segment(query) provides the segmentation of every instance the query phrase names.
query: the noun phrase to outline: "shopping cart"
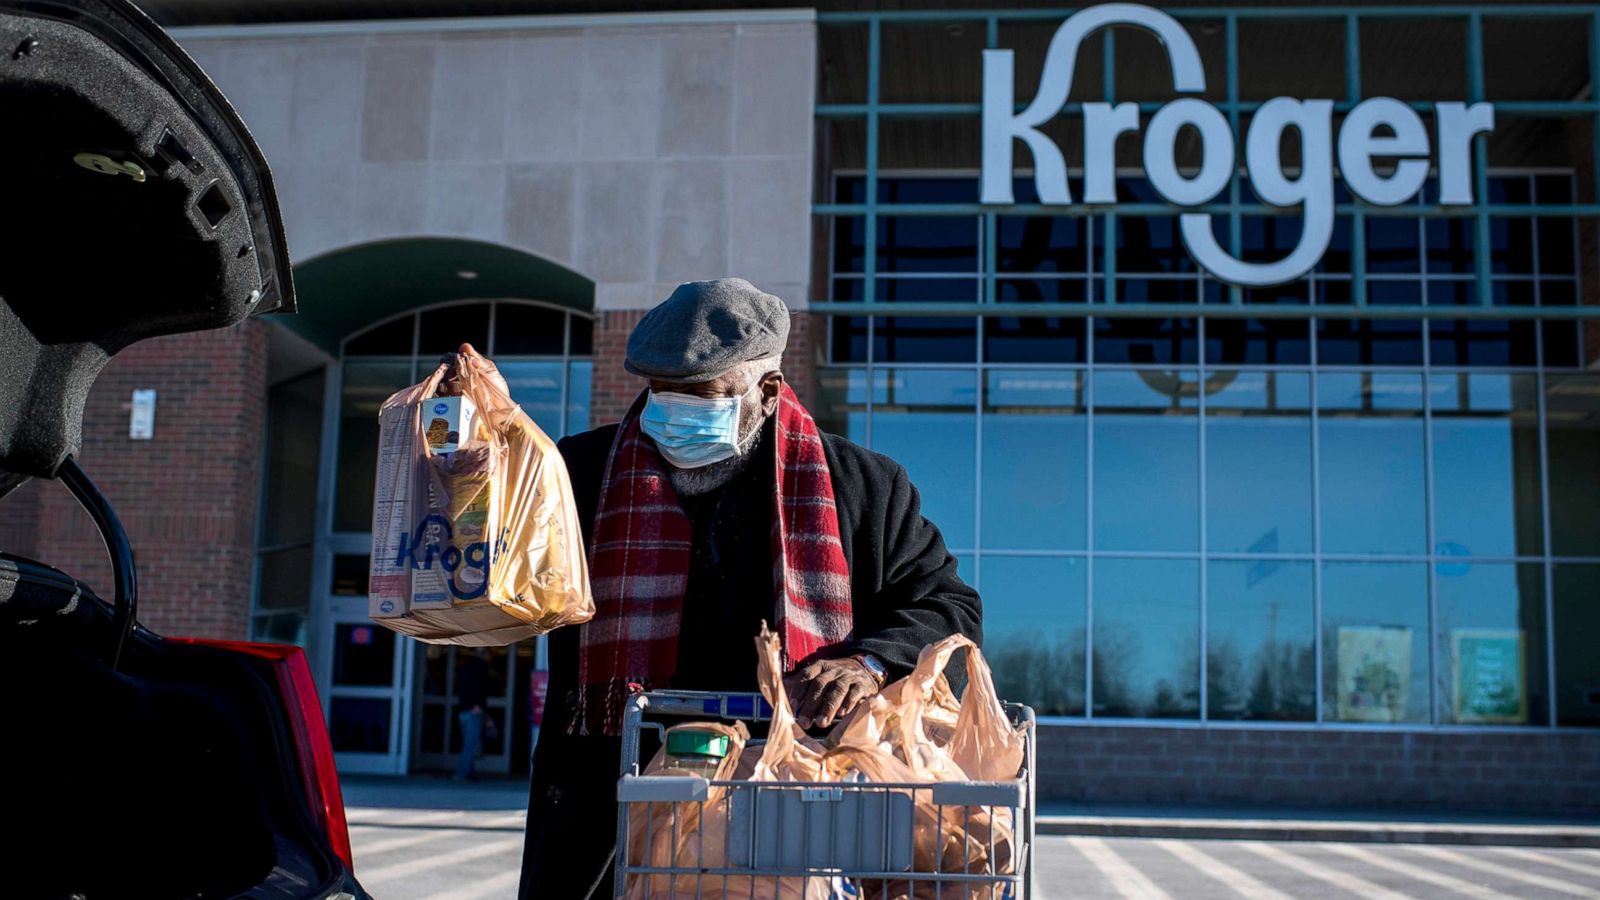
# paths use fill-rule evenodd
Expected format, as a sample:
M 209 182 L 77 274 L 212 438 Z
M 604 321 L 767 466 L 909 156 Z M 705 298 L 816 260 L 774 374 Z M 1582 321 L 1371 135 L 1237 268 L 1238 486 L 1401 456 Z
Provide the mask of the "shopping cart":
M 614 897 L 625 898 L 630 882 L 647 876 L 648 892 L 636 884 L 634 896 L 694 898 L 882 897 L 1031 899 L 1034 834 L 1035 755 L 1033 710 L 1020 704 L 1003 705 L 1013 725 L 1026 725 L 1023 769 L 1013 781 L 920 783 L 716 781 L 685 775 L 641 775 L 640 739 L 643 729 L 653 729 L 665 739 L 665 725 L 644 717 L 749 722 L 770 720 L 771 709 L 760 695 L 662 691 L 632 695 L 624 712 Z M 938 826 L 962 831 L 960 863 L 940 865 L 941 871 L 914 871 L 918 807 L 936 809 Z M 688 854 L 656 853 L 644 848 L 677 847 L 680 831 L 712 820 L 716 823 Z M 644 818 L 643 848 L 630 848 L 630 815 Z M 997 833 L 997 819 L 1011 827 L 1009 845 L 996 847 Z M 980 852 L 970 853 L 968 835 L 974 835 Z M 663 844 L 657 828 L 672 829 Z

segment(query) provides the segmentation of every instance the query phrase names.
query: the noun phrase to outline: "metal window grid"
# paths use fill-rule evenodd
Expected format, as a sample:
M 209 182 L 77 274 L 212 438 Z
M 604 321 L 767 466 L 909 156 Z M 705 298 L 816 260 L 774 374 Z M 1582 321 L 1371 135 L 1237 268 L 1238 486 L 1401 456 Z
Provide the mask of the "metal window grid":
M 882 411 L 878 388 L 893 379 L 892 369 L 913 372 L 968 372 L 974 379 L 974 447 L 972 544 L 950 546 L 950 553 L 971 564 L 970 581 L 984 591 L 983 560 L 998 558 L 1068 558 L 1085 560 L 1084 715 L 1080 717 L 1040 716 L 1040 722 L 1081 724 L 1220 725 L 1231 727 L 1318 727 L 1504 731 L 1518 726 L 1457 724 L 1447 721 L 1440 690 L 1437 623 L 1438 586 L 1435 567 L 1469 562 L 1475 565 L 1538 565 L 1543 570 L 1542 595 L 1517 599 L 1542 605 L 1543 633 L 1527 635 L 1529 643 L 1544 641 L 1545 668 L 1543 690 L 1549 708 L 1535 713 L 1547 722 L 1522 728 L 1543 731 L 1556 728 L 1555 690 L 1554 571 L 1557 565 L 1600 565 L 1600 557 L 1557 556 L 1552 543 L 1544 372 L 1529 368 L 1319 366 L 1314 362 L 1300 365 L 1150 366 L 1090 363 L 1078 365 L 981 363 L 976 365 L 871 363 L 827 367 L 824 373 L 864 376 L 866 389 L 860 400 L 847 406 L 864 413 L 869 434 Z M 1412 376 L 1426 386 L 1437 378 L 1457 375 L 1520 376 L 1535 378 L 1538 415 L 1541 554 L 1501 553 L 1463 557 L 1439 551 L 1434 535 L 1435 496 L 1432 444 L 1436 414 L 1431 400 L 1421 401 L 1415 415 L 1422 424 L 1419 440 L 1424 472 L 1424 511 L 1429 552 L 1372 553 L 1331 551 L 1324 548 L 1320 422 L 1326 417 L 1318 394 L 1323 376 L 1360 373 Z M 1204 379 L 1219 372 L 1306 373 L 1311 393 L 1305 417 L 1312 470 L 1308 473 L 1312 546 L 1307 552 L 1220 551 L 1207 547 L 1210 528 L 1204 494 L 1209 418 L 1198 402 L 1183 411 L 1194 420 L 1197 484 L 1201 494 L 1195 502 L 1197 543 L 1194 550 L 1119 550 L 1096 547 L 1095 454 L 1096 372 L 1179 371 Z M 1316 714 L 1313 722 L 1258 721 L 1210 718 L 1203 710 L 1195 720 L 1144 720 L 1094 715 L 1093 684 L 1095 564 L 1100 559 L 1188 560 L 1197 562 L 1197 596 L 1200 608 L 1199 696 L 1207 697 L 1208 567 L 1211 562 L 1279 560 L 1312 563 L 1312 595 L 1305 600 L 1313 609 Z M 1084 546 L 1070 549 L 1011 548 L 991 545 L 983 538 L 984 474 L 981 463 L 986 382 L 984 376 L 991 370 L 1071 373 L 1085 382 L 1075 414 L 1084 419 L 1084 484 L 1086 528 Z M 1428 654 L 1429 721 L 1386 725 L 1339 722 L 1325 708 L 1322 582 L 1328 564 L 1401 563 L 1426 566 L 1428 631 L 1419 650 Z M 941 411 L 956 404 L 939 403 Z
M 1341 202 L 1335 211 L 1351 220 L 1351 272 L 1308 275 L 1308 300 L 1317 281 L 1347 281 L 1352 285 L 1350 305 L 1247 304 L 1238 287 L 1228 287 L 1226 304 L 1117 303 L 1119 277 L 1199 279 L 1204 274 L 1119 273 L 1115 235 L 1117 216 L 1169 216 L 1178 210 L 1162 203 L 1127 203 L 1110 207 L 879 202 L 879 130 L 883 117 L 975 117 L 982 111 L 977 103 L 884 103 L 879 100 L 883 24 L 982 22 L 988 47 L 996 47 L 1000 21 L 1062 21 L 1070 10 L 931 11 L 820 13 L 819 25 L 867 25 L 868 81 L 866 103 L 818 104 L 819 119 L 866 120 L 865 194 L 862 202 L 817 202 L 813 212 L 831 222 L 858 216 L 864 221 L 863 266 L 859 273 L 838 272 L 830 249 L 830 277 L 863 280 L 862 302 L 831 300 L 811 304 L 817 314 L 866 318 L 866 361 L 835 366 L 834 371 L 863 371 L 866 440 L 873 441 L 880 369 L 973 371 L 975 379 L 973 547 L 952 547 L 952 553 L 973 563 L 973 579 L 981 589 L 984 557 L 1052 555 L 1086 560 L 1084 717 L 1042 717 L 1047 722 L 1173 727 L 1320 728 L 1461 731 L 1555 731 L 1554 568 L 1563 564 L 1600 564 L 1600 557 L 1555 557 L 1551 539 L 1544 330 L 1535 329 L 1538 366 L 1437 366 L 1431 358 L 1430 329 L 1422 330 L 1422 365 L 1393 367 L 1321 365 L 1315 330 L 1308 333 L 1310 359 L 1306 364 L 1211 364 L 1205 357 L 1207 318 L 1471 320 L 1566 320 L 1600 318 L 1600 306 L 1541 306 L 1545 282 L 1570 282 L 1576 299 L 1578 275 L 1540 275 L 1535 227 L 1533 275 L 1492 275 L 1488 249 L 1492 219 L 1564 217 L 1575 221 L 1600 217 L 1600 203 L 1496 203 L 1489 201 L 1486 140 L 1474 138 L 1475 203 L 1461 208 L 1419 202 L 1386 208 Z M 1312 551 L 1287 554 L 1228 553 L 1208 549 L 1205 498 L 1206 410 L 1196 409 L 1200 545 L 1192 552 L 1118 552 L 1095 547 L 1094 444 L 1096 432 L 1093 371 L 1151 368 L 1096 362 L 1093 317 L 1195 318 L 1200 357 L 1196 364 L 1155 366 L 1197 372 L 1202 379 L 1217 369 L 1327 373 L 1379 370 L 1431 378 L 1453 373 L 1504 374 L 1533 373 L 1536 379 L 1543 554 L 1473 558 L 1478 563 L 1533 563 L 1543 569 L 1543 603 L 1545 642 L 1547 722 L 1539 727 L 1446 724 L 1438 691 L 1436 563 L 1459 559 L 1439 555 L 1434 540 L 1433 420 L 1431 399 L 1421 409 L 1427 554 L 1353 554 L 1324 551 L 1319 378 L 1312 377 L 1309 418 Z M 1086 379 L 1084 489 L 1088 520 L 1085 546 L 1074 550 L 1021 550 L 986 547 L 982 536 L 983 374 L 991 368 L 1071 371 Z M 1289 559 L 1312 562 L 1315 722 L 1265 722 L 1209 719 L 1206 714 L 1206 566 L 1210 560 Z M 1095 559 L 1109 557 L 1199 560 L 1201 716 L 1192 720 L 1095 718 L 1093 672 Z M 1337 722 L 1324 710 L 1322 578 L 1326 564 L 1343 562 L 1409 562 L 1427 565 L 1429 722 L 1389 725 Z M 1359 29 L 1362 19 L 1457 18 L 1467 22 L 1469 100 L 1483 99 L 1483 23 L 1486 17 L 1560 17 L 1586 20 L 1592 80 L 1600 84 L 1600 6 L 1350 7 L 1171 10 L 1178 20 L 1222 20 L 1226 30 L 1227 100 L 1218 104 L 1237 130 L 1240 115 L 1260 105 L 1238 100 L 1237 28 L 1242 19 L 1342 20 L 1346 37 L 1346 95 L 1335 109 L 1345 111 L 1361 99 Z M 1086 280 L 1087 303 L 1008 303 L 997 300 L 997 216 L 1064 216 L 1101 220 L 1105 238 L 1096 248 L 1093 228 L 1085 230 L 1088 262 L 1084 272 L 1015 274 L 1017 278 Z M 881 216 L 973 216 L 978 224 L 978 272 L 880 273 L 876 245 Z M 1366 218 L 1415 217 L 1421 230 L 1433 218 L 1467 218 L 1472 222 L 1473 272 L 1428 273 L 1424 232 L 1418 272 L 1395 276 L 1368 271 Z M 1086 318 L 1084 361 L 1080 364 L 987 362 L 983 357 L 985 319 L 996 316 Z M 974 318 L 976 358 L 971 364 L 886 362 L 875 359 L 875 327 L 880 317 L 958 316 Z M 877 301 L 879 280 L 956 276 L 976 280 L 976 296 L 967 302 L 909 303 Z M 1600 101 L 1495 102 L 1502 115 L 1587 118 L 1600 138 Z M 1297 213 L 1241 203 L 1240 172 L 1233 172 L 1225 202 L 1207 203 L 1198 210 L 1228 216 L 1231 251 L 1240 252 L 1242 217 Z M 1421 305 L 1368 305 L 1370 282 L 1420 281 Z M 1429 306 L 1426 285 L 1448 281 L 1474 283 L 1475 305 Z M 1536 301 L 1533 307 L 1493 306 L 1495 284 L 1531 280 Z M 1108 32 L 1104 47 L 1104 101 L 1114 101 L 1114 40 Z
M 969 102 L 885 102 L 881 100 L 883 28 L 885 24 L 978 24 L 984 27 L 985 47 L 999 47 L 999 23 L 1064 21 L 1074 10 L 1053 9 L 820 12 L 818 26 L 865 26 L 868 59 L 865 103 L 817 103 L 818 119 L 865 121 L 865 192 L 862 203 L 817 202 L 813 212 L 822 217 L 862 216 L 865 233 L 864 301 L 854 303 L 833 298 L 811 304 L 811 312 L 832 315 L 1087 317 L 1114 307 L 1118 316 L 1163 317 L 1177 316 L 1303 318 L 1600 319 L 1600 306 L 1580 304 L 1548 308 L 1494 307 L 1488 257 L 1490 222 L 1497 218 L 1600 218 L 1600 203 L 1493 203 L 1488 196 L 1487 138 L 1482 134 L 1473 138 L 1474 203 L 1465 207 L 1415 203 L 1386 208 L 1349 202 L 1336 204 L 1336 213 L 1352 219 L 1352 303 L 1344 306 L 1249 304 L 1240 288 L 1228 287 L 1226 304 L 1118 303 L 1115 287 L 1120 275 L 1113 234 L 1118 216 L 1172 216 L 1179 208 L 1163 203 L 986 206 L 980 203 L 879 203 L 879 133 L 884 118 L 973 118 L 981 115 L 981 104 Z M 1591 83 L 1600 84 L 1600 5 L 1517 5 L 1200 8 L 1166 10 L 1181 22 L 1222 22 L 1225 36 L 1226 98 L 1217 103 L 1237 132 L 1241 114 L 1255 111 L 1261 103 L 1239 98 L 1238 23 L 1267 20 L 1343 23 L 1345 38 L 1345 96 L 1335 103 L 1335 112 L 1347 111 L 1360 101 L 1360 25 L 1363 20 L 1452 19 L 1466 25 L 1466 75 L 1469 103 L 1485 99 L 1484 38 L 1485 18 L 1582 19 L 1587 27 Z M 1473 305 L 1444 308 L 1391 307 L 1367 304 L 1364 223 L 1367 217 L 1469 218 L 1473 224 L 1476 297 Z M 995 300 L 994 239 L 997 214 L 1102 218 L 1108 235 L 1098 259 L 1105 290 L 1085 303 L 1006 303 Z M 970 215 L 981 218 L 985 262 L 978 298 L 950 303 L 886 303 L 875 300 L 879 274 L 874 250 L 881 216 Z M 1595 134 L 1595 181 L 1600 185 L 1600 100 L 1590 95 L 1580 99 L 1494 101 L 1498 115 L 1589 119 Z M 1299 215 L 1295 208 L 1279 209 L 1241 201 L 1240 170 L 1234 168 L 1225 199 L 1191 209 L 1228 217 L 1231 250 L 1238 255 L 1243 216 Z M 1107 29 L 1102 57 L 1103 101 L 1114 102 L 1115 29 Z M 1082 100 L 1066 103 L 1065 114 L 1080 112 Z M 1139 112 L 1150 113 L 1163 104 L 1143 101 Z M 1410 102 L 1414 109 L 1429 110 L 1428 102 Z

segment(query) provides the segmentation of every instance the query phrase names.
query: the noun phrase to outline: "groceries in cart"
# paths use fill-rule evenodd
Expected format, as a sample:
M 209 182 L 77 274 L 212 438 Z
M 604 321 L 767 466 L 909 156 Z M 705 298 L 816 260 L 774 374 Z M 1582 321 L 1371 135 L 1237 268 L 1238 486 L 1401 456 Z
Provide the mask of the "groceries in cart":
M 662 748 L 640 775 L 630 775 L 645 710 L 679 714 L 698 708 L 728 716 L 729 698 L 683 691 L 635 696 L 624 729 L 621 847 L 615 896 L 643 900 L 673 896 L 821 900 L 836 898 L 1021 898 L 1027 845 L 1031 844 L 1031 712 L 1000 703 L 982 653 L 963 635 L 949 637 L 924 649 L 913 672 L 864 702 L 820 740 L 797 725 L 783 687 L 779 637 L 764 628 L 758 639 L 758 682 L 771 716 L 766 740 L 753 740 L 742 721 L 694 721 L 666 728 Z M 968 688 L 958 701 L 942 671 L 954 653 L 965 648 Z
M 427 643 L 483 646 L 503 645 L 591 619 L 594 611 L 580 530 L 567 471 L 555 445 L 516 403 L 493 366 L 468 345 L 420 383 L 394 394 L 381 406 L 368 612 L 376 622 Z

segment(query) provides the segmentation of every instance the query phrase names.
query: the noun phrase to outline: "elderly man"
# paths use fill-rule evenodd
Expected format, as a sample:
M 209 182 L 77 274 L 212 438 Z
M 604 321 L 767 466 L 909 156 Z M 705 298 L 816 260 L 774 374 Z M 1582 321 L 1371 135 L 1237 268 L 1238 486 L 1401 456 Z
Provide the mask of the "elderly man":
M 822 432 L 785 382 L 779 366 L 791 319 L 784 302 L 739 278 L 683 284 L 639 322 L 629 338 L 625 368 L 650 382 L 621 422 L 560 440 L 583 524 L 597 609 L 593 621 L 549 636 L 550 699 L 534 762 L 520 897 L 560 898 L 609 895 L 616 816 L 620 713 L 628 686 L 725 691 L 755 690 L 755 636 L 764 620 L 782 637 L 787 689 L 803 727 L 826 728 L 887 681 L 908 673 L 922 647 L 956 631 L 979 640 L 981 609 L 978 594 L 961 580 L 937 528 L 920 514 L 919 498 L 902 465 L 842 438 Z

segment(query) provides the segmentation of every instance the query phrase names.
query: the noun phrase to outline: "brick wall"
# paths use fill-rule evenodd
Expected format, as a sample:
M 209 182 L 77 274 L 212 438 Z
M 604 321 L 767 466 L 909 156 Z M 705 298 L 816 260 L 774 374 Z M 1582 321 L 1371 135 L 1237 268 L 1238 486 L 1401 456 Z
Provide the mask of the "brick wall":
M 1041 799 L 1081 803 L 1212 804 L 1478 809 L 1578 813 L 1600 812 L 1600 732 L 1415 732 L 1075 726 L 1040 727 L 1038 792 Z
M 820 317 L 809 313 L 797 313 L 792 317 L 790 333 L 783 361 L 783 368 L 786 378 L 802 404 L 815 412 L 818 397 L 816 377 L 821 336 L 826 334 L 826 328 Z
M 618 421 L 645 386 L 645 381 L 625 371 L 623 367 L 628 336 L 647 310 L 609 310 L 598 313 L 594 326 L 590 426 L 597 427 Z M 798 312 L 792 317 L 790 334 L 783 362 L 783 371 L 801 402 L 810 408 L 816 397 L 816 336 L 826 332 L 817 316 Z
M 230 329 L 148 340 L 128 348 L 111 361 L 93 388 L 86 407 L 81 465 L 117 509 L 134 547 L 139 579 L 139 621 L 160 634 L 243 639 L 247 636 L 265 421 L 267 325 L 251 321 Z M 35 538 L 29 553 L 82 579 L 110 600 L 110 568 L 104 546 L 91 521 L 59 483 L 29 484 L 37 510 Z M 154 440 L 137 442 L 127 437 L 131 392 L 142 387 L 157 390 Z
M 590 427 L 595 428 L 619 421 L 645 385 L 644 380 L 625 371 L 623 367 L 628 337 L 633 328 L 648 310 L 609 310 L 598 313 L 594 325 Z

